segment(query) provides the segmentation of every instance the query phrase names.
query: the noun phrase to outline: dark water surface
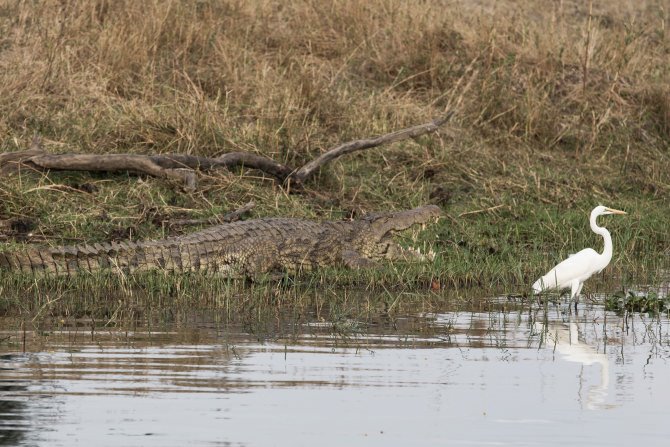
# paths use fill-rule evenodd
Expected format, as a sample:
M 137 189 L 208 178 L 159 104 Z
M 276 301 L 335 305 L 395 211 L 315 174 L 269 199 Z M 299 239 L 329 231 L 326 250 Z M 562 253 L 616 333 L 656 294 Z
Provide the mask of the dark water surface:
M 66 327 L 48 332 L 4 330 L 0 336 L 0 445 L 84 445 L 163 446 L 198 445 L 284 445 L 467 446 L 628 445 L 635 442 L 645 446 L 670 445 L 670 343 L 668 318 L 636 314 L 620 317 L 596 305 L 581 305 L 578 315 L 566 316 L 553 305 L 546 307 L 525 304 L 486 311 L 454 310 L 407 315 L 376 323 L 343 320 L 336 324 L 308 318 L 271 336 L 250 333 L 249 326 L 217 323 L 203 314 L 192 322 L 126 331 L 108 328 Z

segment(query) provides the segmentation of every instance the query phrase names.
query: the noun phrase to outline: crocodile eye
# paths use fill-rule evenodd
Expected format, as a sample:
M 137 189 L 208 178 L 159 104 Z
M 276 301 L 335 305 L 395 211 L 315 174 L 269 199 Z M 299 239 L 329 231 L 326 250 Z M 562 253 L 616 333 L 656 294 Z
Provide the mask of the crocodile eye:
M 388 254 L 390 245 L 391 245 L 389 242 L 385 241 L 384 242 L 381 246 L 380 254 L 383 255 L 384 255 Z

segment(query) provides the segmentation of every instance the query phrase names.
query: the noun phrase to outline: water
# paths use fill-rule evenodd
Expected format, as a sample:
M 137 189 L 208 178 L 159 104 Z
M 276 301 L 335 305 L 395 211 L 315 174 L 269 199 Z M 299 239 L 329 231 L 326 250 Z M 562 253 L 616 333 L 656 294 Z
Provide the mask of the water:
M 188 324 L 161 325 L 160 331 L 139 328 L 131 332 L 105 328 L 68 327 L 48 333 L 0 331 L 0 445 L 83 445 L 164 446 L 197 445 L 269 445 L 474 446 L 626 445 L 636 441 L 646 446 L 667 445 L 670 435 L 669 413 L 670 379 L 669 319 L 637 314 L 620 317 L 595 305 L 583 305 L 576 316 L 567 317 L 556 308 L 522 305 L 483 311 L 456 309 L 366 321 L 340 320 L 336 326 L 316 318 L 305 317 L 288 326 L 278 326 L 264 334 L 249 334 L 249 327 L 218 323 L 202 315 Z

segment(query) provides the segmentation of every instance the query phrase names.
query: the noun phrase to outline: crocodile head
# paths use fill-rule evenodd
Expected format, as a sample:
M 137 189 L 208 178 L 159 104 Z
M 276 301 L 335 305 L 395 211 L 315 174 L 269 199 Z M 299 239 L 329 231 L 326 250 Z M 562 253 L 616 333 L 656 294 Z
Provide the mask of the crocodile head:
M 441 209 L 434 205 L 427 205 L 404 211 L 368 215 L 362 220 L 368 224 L 353 242 L 360 254 L 369 259 L 389 259 L 393 260 L 416 259 L 425 259 L 418 250 L 401 248 L 393 239 L 394 234 L 408 229 L 415 225 L 424 225 L 438 220 L 442 215 Z

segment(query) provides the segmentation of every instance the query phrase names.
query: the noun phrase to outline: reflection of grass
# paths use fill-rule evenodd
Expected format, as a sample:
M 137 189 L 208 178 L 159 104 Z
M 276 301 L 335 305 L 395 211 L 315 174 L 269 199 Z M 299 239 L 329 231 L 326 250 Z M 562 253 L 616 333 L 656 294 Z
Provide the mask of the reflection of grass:
M 621 314 L 625 312 L 638 312 L 651 314 L 653 315 L 661 313 L 670 313 L 670 297 L 659 297 L 657 293 L 653 292 L 643 293 L 637 293 L 631 290 L 627 293 L 621 291 L 609 296 L 605 300 L 605 309 L 611 311 Z
M 128 277 L 122 288 L 116 275 L 85 276 L 77 279 L 76 285 L 66 278 L 47 278 L 36 281 L 30 277 L 12 277 L 7 281 L 0 281 L 0 316 L 4 316 L 3 325 L 11 329 L 24 329 L 48 334 L 60 329 L 79 328 L 83 332 L 108 329 L 133 331 L 138 327 L 148 327 L 155 331 L 167 330 L 170 326 L 189 327 L 214 324 L 222 329 L 232 326 L 261 340 L 272 340 L 280 336 L 290 339 L 306 332 L 335 334 L 343 344 L 372 328 L 385 333 L 394 334 L 405 330 L 409 333 L 424 333 L 426 322 L 415 315 L 443 311 L 447 309 L 494 313 L 528 312 L 533 304 L 526 300 L 512 301 L 487 297 L 484 290 L 468 292 L 468 299 L 464 299 L 460 292 L 449 290 L 433 291 L 426 287 L 388 287 L 382 284 L 370 286 L 365 282 L 329 282 L 329 273 L 321 277 L 313 276 L 310 282 L 265 281 L 261 282 L 229 281 L 197 275 L 182 275 L 146 274 Z M 319 322 L 316 327 L 308 323 Z

